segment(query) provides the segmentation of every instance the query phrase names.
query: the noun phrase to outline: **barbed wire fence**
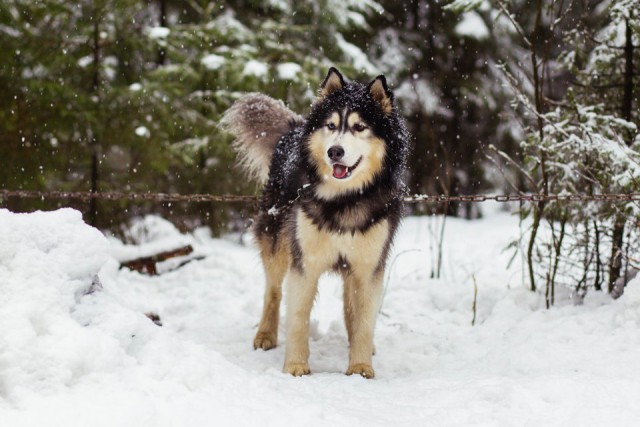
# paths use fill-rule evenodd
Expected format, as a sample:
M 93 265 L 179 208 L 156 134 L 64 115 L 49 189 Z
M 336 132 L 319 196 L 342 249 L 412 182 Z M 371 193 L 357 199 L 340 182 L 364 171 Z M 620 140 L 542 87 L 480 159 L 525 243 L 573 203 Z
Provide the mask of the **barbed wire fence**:
M 185 202 L 194 203 L 205 202 L 246 203 L 257 202 L 260 196 L 224 194 L 220 195 L 204 194 L 153 193 L 103 192 L 79 192 L 57 191 L 15 190 L 0 189 L 0 201 L 9 198 L 52 199 L 66 199 L 87 200 L 96 199 L 113 201 L 126 200 L 132 201 Z M 640 193 L 583 194 L 542 194 L 523 193 L 519 194 L 506 194 L 494 195 L 490 194 L 468 195 L 431 195 L 417 194 L 404 197 L 404 203 L 437 203 L 460 202 L 473 203 L 489 201 L 500 202 L 547 202 L 551 201 L 564 202 L 602 202 L 606 203 L 619 202 L 640 202 Z

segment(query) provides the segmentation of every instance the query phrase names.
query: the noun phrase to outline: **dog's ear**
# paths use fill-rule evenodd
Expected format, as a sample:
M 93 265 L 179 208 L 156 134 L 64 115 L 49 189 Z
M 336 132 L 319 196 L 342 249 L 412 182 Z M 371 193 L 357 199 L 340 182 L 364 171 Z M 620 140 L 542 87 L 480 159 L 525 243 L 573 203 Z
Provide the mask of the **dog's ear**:
M 342 75 L 335 67 L 331 67 L 329 70 L 327 75 L 321 85 L 319 95 L 320 98 L 323 98 L 329 95 L 335 91 L 342 89 L 345 85 L 345 81 Z
M 382 75 L 378 75 L 368 86 L 368 90 L 374 101 L 376 101 L 384 113 L 387 115 L 391 114 L 393 110 L 393 95 L 391 91 L 390 92 L 387 85 L 386 78 Z

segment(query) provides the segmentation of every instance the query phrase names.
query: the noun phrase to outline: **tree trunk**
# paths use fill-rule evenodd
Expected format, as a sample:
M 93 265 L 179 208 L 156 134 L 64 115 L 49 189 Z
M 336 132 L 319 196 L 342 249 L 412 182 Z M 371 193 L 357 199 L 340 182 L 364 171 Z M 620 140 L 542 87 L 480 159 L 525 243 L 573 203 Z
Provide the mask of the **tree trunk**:
M 602 291 L 602 286 L 603 278 L 601 278 L 602 266 L 600 254 L 600 232 L 597 225 L 597 221 L 594 221 L 595 241 L 596 268 L 596 274 L 594 282 L 594 287 L 596 291 Z
M 536 50 L 536 46 L 539 39 L 539 34 L 542 11 L 542 1 L 539 0 L 534 33 L 531 38 L 533 42 L 530 47 L 534 87 L 534 98 L 537 117 L 537 128 L 541 143 L 544 138 L 544 132 L 543 121 L 541 115 L 543 113 L 542 96 L 542 83 L 540 77 L 538 62 L 538 56 Z M 545 205 L 543 200 L 532 206 L 534 213 L 534 219 L 527 252 L 527 261 L 529 266 L 530 286 L 531 291 L 536 291 L 535 277 L 533 267 L 533 252 L 538 231 L 544 211 Z M 549 190 L 546 169 L 546 153 L 541 148 L 540 157 L 540 165 L 542 177 L 542 193 L 547 196 Z
M 634 73 L 633 54 L 634 46 L 632 40 L 632 31 L 629 22 L 629 18 L 626 21 L 626 41 L 624 50 L 625 54 L 625 64 L 624 87 L 622 110 L 622 117 L 627 121 L 631 121 L 631 117 L 633 96 L 633 81 Z M 632 142 L 632 139 L 628 137 L 626 143 L 630 146 Z
M 160 27 L 167 27 L 167 0 L 159 0 L 160 11 L 159 22 Z M 166 52 L 165 48 L 161 46 L 158 50 L 158 55 L 157 64 L 161 66 L 166 64 Z
M 631 116 L 633 97 L 633 75 L 634 71 L 633 56 L 634 46 L 632 40 L 632 31 L 629 22 L 627 18 L 625 37 L 626 40 L 624 49 L 625 59 L 624 89 L 621 110 L 623 119 L 630 122 L 632 118 Z M 612 250 L 610 259 L 609 292 L 613 291 L 616 281 L 621 275 L 624 238 L 624 233 L 626 221 L 624 214 L 620 213 L 616 215 L 612 240 Z M 627 136 L 626 143 L 630 146 L 633 139 Z
M 100 78 L 100 42 L 99 9 L 94 10 L 93 47 L 93 54 L 94 70 L 92 82 L 92 91 L 97 98 L 99 96 Z M 98 192 L 99 186 L 99 163 L 98 142 L 94 131 L 90 142 L 91 158 L 90 192 L 94 193 Z M 89 212 L 88 217 L 90 225 L 97 226 L 97 219 L 98 215 L 97 202 L 97 198 L 91 198 L 89 206 Z
M 97 148 L 94 145 L 91 161 L 91 193 L 97 193 L 99 190 L 99 175 L 98 162 L 99 164 Z M 97 226 L 97 217 L 98 213 L 97 204 L 97 198 L 91 198 L 90 201 L 88 221 L 91 226 Z
M 620 276 L 622 264 L 622 256 L 623 240 L 625 224 L 625 216 L 618 214 L 616 217 L 613 230 L 612 243 L 610 262 L 610 269 L 608 291 L 612 292 L 616 281 Z

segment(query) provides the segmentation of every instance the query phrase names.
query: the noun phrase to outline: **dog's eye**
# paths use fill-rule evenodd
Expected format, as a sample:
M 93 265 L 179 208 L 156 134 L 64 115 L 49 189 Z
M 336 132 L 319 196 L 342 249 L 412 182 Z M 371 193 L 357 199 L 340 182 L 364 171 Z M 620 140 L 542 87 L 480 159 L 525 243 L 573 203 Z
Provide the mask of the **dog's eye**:
M 336 129 L 336 125 L 332 122 L 331 122 L 327 124 L 327 128 L 330 130 L 334 130 Z
M 359 132 L 361 132 L 365 130 L 366 128 L 366 126 L 361 123 L 357 123 L 353 125 L 353 127 L 354 131 Z

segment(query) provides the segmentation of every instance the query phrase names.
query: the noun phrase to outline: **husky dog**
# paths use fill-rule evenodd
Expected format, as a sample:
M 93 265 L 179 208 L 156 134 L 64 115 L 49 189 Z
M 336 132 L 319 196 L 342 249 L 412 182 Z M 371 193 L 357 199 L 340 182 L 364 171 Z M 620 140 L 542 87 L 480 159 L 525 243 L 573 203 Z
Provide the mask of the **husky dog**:
M 221 124 L 236 137 L 234 147 L 247 173 L 264 185 L 259 212 L 254 223 L 254 232 L 259 245 L 267 281 L 262 315 L 253 348 L 268 350 L 276 346 L 283 278 L 288 277 L 286 297 L 286 340 L 284 372 L 297 376 L 309 374 L 309 320 L 319 278 L 326 271 L 338 272 L 344 280 L 344 315 L 350 348 L 347 375 L 358 374 L 368 378 L 374 377 L 372 363 L 374 326 L 381 302 L 385 267 L 391 243 L 402 215 L 405 187 L 402 180 L 409 144 L 405 124 L 398 114 L 384 76 L 379 76 L 367 85 L 356 82 L 347 82 L 337 69 L 331 68 L 307 117 L 303 118 L 286 108 L 283 103 L 261 94 L 249 94 L 239 100 L 226 112 Z

